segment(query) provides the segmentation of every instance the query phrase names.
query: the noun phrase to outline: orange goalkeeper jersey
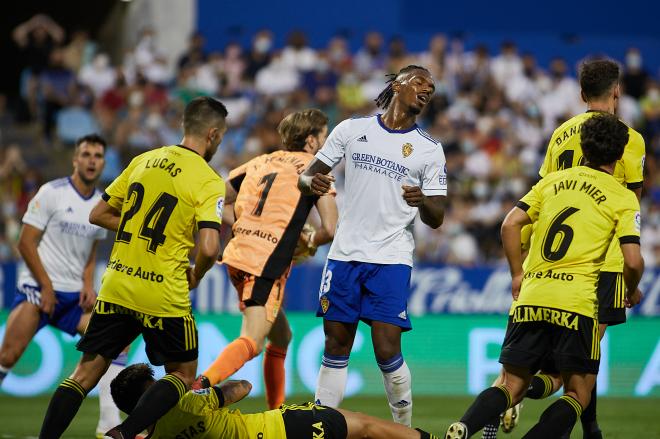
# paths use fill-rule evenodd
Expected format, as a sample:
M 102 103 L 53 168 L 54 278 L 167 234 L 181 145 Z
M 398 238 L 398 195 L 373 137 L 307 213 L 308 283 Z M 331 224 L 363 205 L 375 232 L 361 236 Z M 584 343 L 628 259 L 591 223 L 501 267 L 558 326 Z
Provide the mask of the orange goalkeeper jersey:
M 232 228 L 233 234 L 223 254 L 223 262 L 251 274 L 271 279 L 279 278 L 290 265 L 297 242 L 309 212 L 318 198 L 317 196 L 303 196 L 297 187 L 298 178 L 314 156 L 308 153 L 299 151 L 277 151 L 270 154 L 265 154 L 257 157 L 230 172 L 228 181 L 238 194 L 234 207 L 236 220 Z

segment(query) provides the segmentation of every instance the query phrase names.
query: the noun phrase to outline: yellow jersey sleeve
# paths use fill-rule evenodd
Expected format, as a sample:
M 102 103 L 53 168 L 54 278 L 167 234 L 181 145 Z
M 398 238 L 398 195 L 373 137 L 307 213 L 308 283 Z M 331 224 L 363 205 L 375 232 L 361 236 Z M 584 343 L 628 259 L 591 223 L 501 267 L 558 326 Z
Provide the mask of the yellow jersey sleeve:
M 124 199 L 128 191 L 129 178 L 134 168 L 138 158 L 134 158 L 131 162 L 113 182 L 106 188 L 102 197 L 109 205 L 121 212 Z
M 640 243 L 641 217 L 639 208 L 639 204 L 634 194 L 630 194 L 626 203 L 625 206 L 617 211 L 617 219 L 615 232 L 620 244 L 633 243 Z
M 626 186 L 630 189 L 637 189 L 641 187 L 644 179 L 643 174 L 645 155 L 645 143 L 643 137 L 636 131 L 632 129 L 629 129 L 629 141 L 624 151 L 623 160 L 625 179 Z
M 225 189 L 225 183 L 220 177 L 208 179 L 196 193 L 195 206 L 195 222 L 198 228 L 214 228 L 219 230 L 222 220 L 222 213 L 224 205 Z
M 539 187 L 543 182 L 543 180 L 532 187 L 530 191 L 517 203 L 517 206 L 526 212 L 530 218 L 533 223 L 538 219 L 542 199 Z M 531 235 L 531 228 L 529 231 L 529 235 Z

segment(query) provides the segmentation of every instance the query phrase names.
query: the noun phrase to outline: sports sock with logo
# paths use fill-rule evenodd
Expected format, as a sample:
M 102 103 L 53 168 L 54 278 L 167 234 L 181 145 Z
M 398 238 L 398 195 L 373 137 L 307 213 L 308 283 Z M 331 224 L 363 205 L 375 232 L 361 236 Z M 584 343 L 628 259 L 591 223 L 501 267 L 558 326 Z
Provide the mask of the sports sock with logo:
M 56 438 L 60 438 L 75 416 L 86 396 L 87 392 L 79 383 L 71 379 L 65 379 L 58 387 L 54 393 L 48 406 L 39 437 L 41 439 Z
M 110 382 L 125 368 L 127 361 L 127 354 L 122 351 L 116 359 L 112 361 L 108 369 L 101 379 L 98 384 L 99 390 L 99 402 L 100 412 L 99 419 L 96 430 L 96 434 L 102 434 L 121 423 L 119 411 L 112 398 L 110 390 Z
M 349 356 L 336 356 L 324 353 L 321 366 L 319 372 L 315 396 L 315 403 L 335 408 L 339 406 L 343 398 L 348 376 L 348 368 Z
M 389 359 L 378 363 L 383 376 L 383 382 L 394 422 L 409 426 L 411 425 L 412 413 L 412 401 L 411 374 L 409 368 L 400 353 Z
M 461 422 L 465 424 L 468 430 L 468 434 L 471 435 L 482 429 L 486 424 L 490 422 L 501 413 L 507 410 L 512 404 L 511 397 L 507 389 L 503 386 L 495 386 L 487 389 L 480 393 L 471 406 L 470 406 L 461 419 Z
M 170 410 L 188 390 L 187 387 L 181 379 L 172 374 L 168 374 L 154 383 L 143 393 L 132 412 L 118 428 L 122 433 L 124 438 L 133 438 L 149 426 L 153 424 Z
M 553 393 L 553 386 L 552 379 L 548 375 L 544 374 L 536 374 L 532 379 L 529 387 L 526 394 L 526 397 L 532 399 L 543 399 L 549 396 Z
M 579 402 L 574 398 L 568 395 L 564 395 L 546 409 L 542 414 L 538 423 L 527 432 L 523 439 L 554 439 L 560 437 L 570 428 L 574 425 L 577 419 L 582 414 L 582 408 Z
M 203 374 L 207 377 L 212 386 L 228 378 L 241 368 L 247 362 L 257 355 L 257 346 L 255 341 L 251 338 L 246 336 L 242 336 L 231 342 L 218 356 Z
M 287 349 L 269 343 L 265 350 L 264 361 L 263 365 L 264 371 L 264 377 L 266 398 L 269 409 L 276 409 L 285 401 L 285 362 Z

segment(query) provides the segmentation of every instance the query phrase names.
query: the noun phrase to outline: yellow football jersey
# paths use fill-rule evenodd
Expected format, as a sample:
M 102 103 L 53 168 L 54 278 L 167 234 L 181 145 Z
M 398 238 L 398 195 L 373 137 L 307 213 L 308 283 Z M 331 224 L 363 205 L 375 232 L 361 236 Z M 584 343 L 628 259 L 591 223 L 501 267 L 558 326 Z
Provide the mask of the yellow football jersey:
M 578 313 L 588 317 L 596 317 L 597 311 L 596 285 L 609 244 L 613 240 L 617 243 L 639 243 L 640 218 L 638 201 L 634 193 L 620 185 L 614 177 L 602 171 L 582 166 L 549 174 L 533 187 L 517 205 L 526 211 L 534 223 L 529 253 L 524 263 L 524 275 L 519 298 L 513 303 L 512 312 L 517 306 L 526 305 L 541 306 Z
M 158 317 L 181 317 L 189 314 L 191 306 L 185 269 L 189 267 L 189 253 L 194 245 L 194 232 L 200 228 L 208 227 L 220 229 L 225 189 L 224 182 L 199 154 L 183 146 L 175 145 L 160 148 L 138 155 L 106 190 L 103 197 L 111 206 L 121 211 L 120 223 L 99 294 L 99 299 Z
M 539 175 L 543 177 L 552 172 L 584 164 L 584 160 L 580 144 L 581 139 L 580 134 L 581 125 L 589 118 L 600 113 L 596 111 L 589 111 L 584 113 L 577 115 L 565 122 L 555 130 L 549 143 L 544 161 L 539 171 Z M 641 134 L 632 128 L 628 127 L 629 140 L 625 148 L 623 156 L 616 164 L 613 175 L 616 180 L 630 189 L 636 189 L 641 187 L 643 183 L 643 172 L 645 156 L 645 143 Z M 623 265 L 623 258 L 618 244 L 615 240 L 611 245 L 602 271 L 621 272 Z
M 281 410 L 275 410 L 254 414 L 243 414 L 238 410 L 230 410 L 226 408 L 220 408 L 216 393 L 211 388 L 187 392 L 174 407 L 158 421 L 150 438 L 189 439 L 193 437 L 198 439 L 209 438 L 215 439 L 220 438 L 286 438 L 286 434 Z

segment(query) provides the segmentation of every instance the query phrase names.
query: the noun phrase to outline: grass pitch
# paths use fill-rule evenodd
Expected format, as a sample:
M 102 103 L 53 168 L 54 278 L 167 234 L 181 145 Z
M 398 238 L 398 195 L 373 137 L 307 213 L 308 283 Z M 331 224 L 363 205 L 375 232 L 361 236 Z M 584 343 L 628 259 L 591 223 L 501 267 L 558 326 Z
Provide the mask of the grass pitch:
M 660 399 L 602 398 L 598 402 L 599 422 L 607 439 L 631 438 L 660 439 L 660 423 L 658 419 Z M 4 395 L 0 397 L 0 439 L 27 438 L 36 438 L 49 400 L 48 396 L 32 398 L 16 398 Z M 472 401 L 471 397 L 420 397 L 414 399 L 413 424 L 439 435 L 443 434 L 450 423 L 458 419 Z M 90 398 L 85 401 L 76 418 L 65 434 L 64 438 L 94 438 L 95 429 L 98 413 L 98 399 Z M 390 413 L 384 396 L 381 397 L 355 397 L 346 399 L 342 408 L 358 411 L 390 420 Z M 518 439 L 535 423 L 542 411 L 552 400 L 540 401 L 527 400 L 524 404 L 519 427 L 510 434 L 498 434 L 502 439 Z M 248 398 L 235 406 L 245 412 L 253 412 L 266 409 L 263 398 Z M 311 394 L 291 397 L 288 402 L 297 403 L 310 400 Z M 578 424 L 573 432 L 572 439 L 582 439 L 581 429 Z

